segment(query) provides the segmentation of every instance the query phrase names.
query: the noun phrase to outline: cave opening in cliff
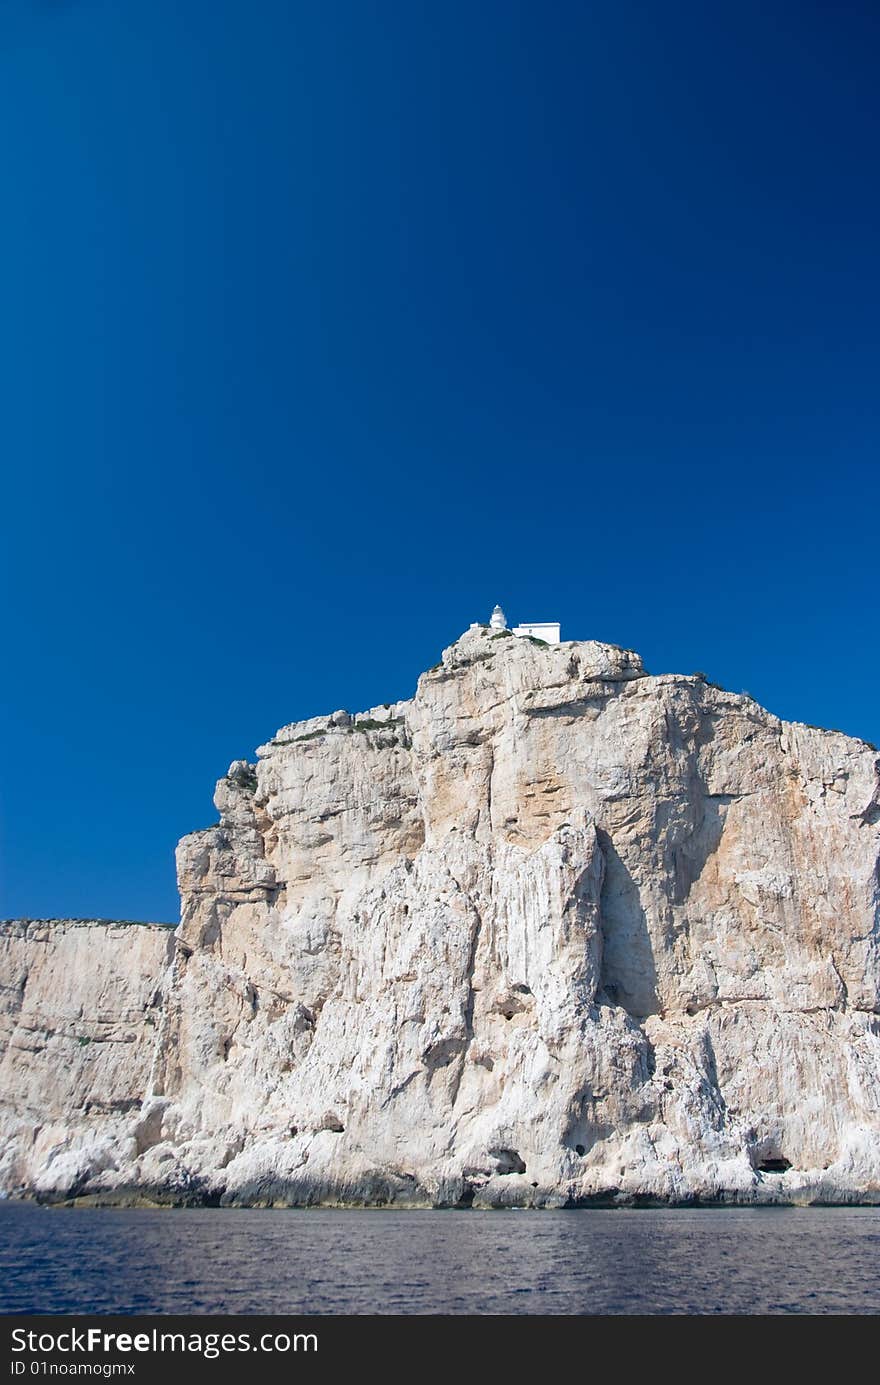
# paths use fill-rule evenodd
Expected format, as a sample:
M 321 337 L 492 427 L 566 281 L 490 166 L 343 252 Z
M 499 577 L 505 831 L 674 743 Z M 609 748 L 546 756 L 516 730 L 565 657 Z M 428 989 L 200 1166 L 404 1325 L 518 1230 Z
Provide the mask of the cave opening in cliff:
M 767 1158 L 757 1162 L 754 1166 L 757 1172 L 764 1173 L 783 1173 L 789 1170 L 792 1166 L 789 1160 L 782 1157 L 775 1158 Z

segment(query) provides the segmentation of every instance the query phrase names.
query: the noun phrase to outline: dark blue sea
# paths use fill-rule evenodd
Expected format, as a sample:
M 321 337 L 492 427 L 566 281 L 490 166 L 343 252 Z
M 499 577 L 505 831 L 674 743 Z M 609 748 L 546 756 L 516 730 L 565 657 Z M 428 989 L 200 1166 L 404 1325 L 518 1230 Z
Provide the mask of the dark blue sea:
M 187 1210 L 53 1209 L 18 1203 L 0 1203 L 0 1310 L 5 1313 L 440 1314 L 847 1314 L 880 1312 L 880 1209 L 585 1210 L 564 1212 Z

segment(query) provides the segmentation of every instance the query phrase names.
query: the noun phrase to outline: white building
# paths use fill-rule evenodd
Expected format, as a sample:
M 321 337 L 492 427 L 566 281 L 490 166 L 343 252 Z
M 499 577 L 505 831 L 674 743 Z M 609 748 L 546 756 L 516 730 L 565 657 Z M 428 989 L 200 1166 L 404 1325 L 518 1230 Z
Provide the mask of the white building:
M 516 636 L 537 638 L 549 644 L 560 644 L 560 622 L 539 622 L 522 624 L 512 627 L 511 633 Z M 505 614 L 500 606 L 496 605 L 492 613 L 489 624 L 492 630 L 499 631 L 507 629 L 507 622 Z

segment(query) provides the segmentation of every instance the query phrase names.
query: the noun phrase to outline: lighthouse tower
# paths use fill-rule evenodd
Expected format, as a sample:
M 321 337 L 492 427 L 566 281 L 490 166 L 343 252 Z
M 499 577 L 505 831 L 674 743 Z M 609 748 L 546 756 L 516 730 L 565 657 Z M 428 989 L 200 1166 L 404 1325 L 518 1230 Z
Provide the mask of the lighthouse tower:
M 496 605 L 493 610 L 490 620 L 490 628 L 494 631 L 501 631 L 507 629 L 507 622 L 506 617 L 500 605 Z

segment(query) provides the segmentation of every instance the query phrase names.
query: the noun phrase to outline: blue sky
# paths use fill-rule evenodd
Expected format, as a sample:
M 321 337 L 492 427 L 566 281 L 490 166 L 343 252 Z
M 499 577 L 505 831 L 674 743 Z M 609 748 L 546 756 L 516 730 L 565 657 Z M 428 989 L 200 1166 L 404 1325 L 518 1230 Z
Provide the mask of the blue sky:
M 349 3 L 6 0 L 0 7 L 3 538 L 3 772 L 0 787 L 0 914 L 176 918 L 173 847 L 180 834 L 213 821 L 213 781 L 288 720 L 407 696 L 443 646 L 500 600 L 512 619 L 561 619 L 564 636 L 605 639 L 638 649 L 652 672 L 699 670 L 781 714 L 880 741 L 877 634 L 878 419 L 880 14 L 875 5 L 638 3 Z

